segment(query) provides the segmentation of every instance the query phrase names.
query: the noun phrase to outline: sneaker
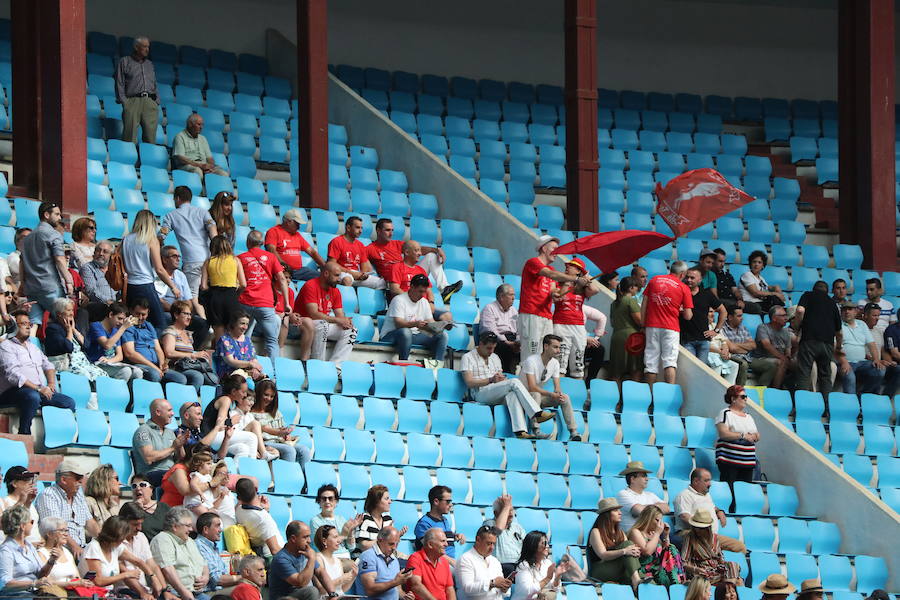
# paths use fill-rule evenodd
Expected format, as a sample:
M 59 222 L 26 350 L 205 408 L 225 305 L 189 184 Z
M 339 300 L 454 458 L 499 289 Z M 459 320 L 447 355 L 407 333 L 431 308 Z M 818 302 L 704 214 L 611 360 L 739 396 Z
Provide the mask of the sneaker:
M 517 431 L 519 432 L 515 432 L 515 437 L 519 439 L 535 439 L 535 436 L 525 431 Z
M 463 285 L 463 281 L 457 281 L 456 283 L 449 285 L 442 290 L 441 296 L 445 304 L 449 302 L 451 297 L 456 293 L 460 291 Z
M 266 451 L 264 458 L 267 462 L 270 462 L 274 460 L 279 458 L 280 454 L 278 452 Z
M 582 437 L 578 434 L 574 434 L 570 435 L 569 441 L 576 442 L 580 442 L 582 441 Z
M 439 361 L 435 359 L 431 359 L 425 358 L 427 359 L 423 359 L 423 364 L 425 368 L 430 369 L 438 369 L 443 365 L 443 361 Z
M 533 438 L 536 439 L 549 439 L 551 438 L 551 434 L 542 432 L 539 428 L 535 427 L 534 429 L 534 433 L 532 433 Z
M 534 420 L 538 423 L 542 423 L 549 420 L 553 419 L 555 417 L 555 413 L 551 411 L 542 411 L 534 415 Z

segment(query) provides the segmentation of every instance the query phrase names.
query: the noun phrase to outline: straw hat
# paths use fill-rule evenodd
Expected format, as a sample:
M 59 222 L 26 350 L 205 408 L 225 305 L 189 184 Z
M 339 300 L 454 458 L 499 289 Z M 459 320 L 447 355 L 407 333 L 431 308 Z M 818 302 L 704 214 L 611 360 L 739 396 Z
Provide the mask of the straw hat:
M 708 528 L 712 526 L 714 518 L 709 511 L 705 510 L 699 509 L 688 519 L 688 522 L 691 526 L 699 528 Z
M 800 591 L 797 596 L 798 599 L 807 594 L 812 594 L 816 593 L 824 595 L 825 591 L 819 579 L 808 579 L 803 581 L 802 582 Z
M 613 496 L 599 500 L 597 514 L 602 514 L 609 511 L 621 508 L 621 507 Z
M 763 594 L 784 595 L 790 594 L 796 591 L 795 586 L 790 583 L 784 575 L 779 573 L 770 575 L 759 585 L 759 589 Z
M 619 473 L 619 476 L 624 476 L 629 474 L 638 473 L 643 473 L 647 474 L 652 472 L 650 470 L 646 469 L 641 461 L 632 461 L 628 462 L 625 469 Z

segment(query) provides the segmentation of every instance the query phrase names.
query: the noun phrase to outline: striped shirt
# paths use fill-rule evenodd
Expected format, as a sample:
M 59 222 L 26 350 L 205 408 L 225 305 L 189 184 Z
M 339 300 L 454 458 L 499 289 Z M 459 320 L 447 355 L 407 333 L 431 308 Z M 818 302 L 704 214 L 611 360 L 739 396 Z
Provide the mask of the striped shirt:
M 460 371 L 465 372 L 469 372 L 474 379 L 488 379 L 497 373 L 502 373 L 502 365 L 498 356 L 492 353 L 486 360 L 481 356 L 476 348 L 470 351 L 463 356 L 461 363 Z
M 383 528 L 393 525 L 393 520 L 391 516 L 386 513 L 382 515 L 382 524 L 379 528 L 374 519 L 369 513 L 365 513 L 362 521 L 355 532 L 355 538 L 357 542 L 357 546 L 352 554 L 355 558 L 364 551 L 359 542 L 366 541 L 376 542 L 379 531 Z
M 725 463 L 746 468 L 753 468 L 756 464 L 756 458 L 755 443 L 739 440 L 728 441 L 719 439 L 716 443 L 716 460 Z M 715 420 L 716 424 L 725 423 L 729 431 L 737 433 L 754 433 L 758 431 L 752 416 L 748 414 L 741 416 L 736 415 L 730 408 L 724 408 Z

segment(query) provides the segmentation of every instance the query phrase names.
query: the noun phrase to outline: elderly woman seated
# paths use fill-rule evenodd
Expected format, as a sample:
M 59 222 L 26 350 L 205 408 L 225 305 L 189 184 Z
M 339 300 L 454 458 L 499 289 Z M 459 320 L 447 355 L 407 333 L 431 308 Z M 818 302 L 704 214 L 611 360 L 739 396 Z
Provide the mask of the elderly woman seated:
M 68 538 L 68 528 L 65 520 L 57 517 L 48 517 L 40 521 L 39 525 L 43 546 L 37 549 L 37 554 L 42 563 L 52 563 L 52 568 L 46 577 L 50 584 L 65 588 L 80 587 L 91 587 L 93 583 L 81 578 L 78 568 L 77 561 L 66 546 Z
M 30 597 L 34 595 L 30 588 L 38 588 L 39 594 L 66 597 L 64 590 L 54 589 L 48 577 L 54 567 L 55 561 L 42 561 L 38 555 L 35 546 L 27 539 L 35 525 L 28 508 L 18 504 L 6 510 L 0 517 L 0 525 L 6 537 L 0 548 L 0 595 Z
M 52 312 L 53 319 L 48 322 L 45 329 L 44 349 L 49 361 L 53 364 L 58 372 L 66 371 L 85 376 L 91 381 L 99 377 L 106 377 L 108 373 L 99 366 L 92 363 L 83 352 L 85 341 L 75 322 L 75 305 L 69 298 L 59 298 L 53 303 Z

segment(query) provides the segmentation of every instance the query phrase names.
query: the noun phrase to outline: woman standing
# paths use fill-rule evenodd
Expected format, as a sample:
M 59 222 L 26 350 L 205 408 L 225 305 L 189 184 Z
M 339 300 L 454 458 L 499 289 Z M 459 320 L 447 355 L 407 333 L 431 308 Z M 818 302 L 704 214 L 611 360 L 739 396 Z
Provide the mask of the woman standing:
M 255 401 L 251 409 L 254 418 L 260 425 L 264 442 L 267 446 L 275 449 L 280 455 L 280 459 L 292 462 L 298 462 L 302 468 L 309 462 L 311 455 L 310 449 L 297 442 L 298 438 L 291 435 L 293 427 L 285 426 L 284 418 L 278 407 L 278 394 L 276 384 L 269 379 L 258 382 L 255 389 Z
M 0 498 L 0 513 L 16 505 L 24 506 L 28 510 L 32 520 L 38 524 L 39 516 L 34 503 L 37 493 L 37 489 L 34 483 L 37 474 L 29 471 L 24 466 L 14 466 L 7 470 L 4 479 L 8 495 Z M 42 542 L 40 533 L 34 527 L 27 539 L 34 545 L 38 545 Z
M 153 577 L 153 572 L 148 565 L 125 548 L 123 543 L 131 532 L 131 526 L 123 519 L 117 516 L 112 516 L 104 523 L 98 536 L 86 546 L 79 562 L 79 569 L 83 577 L 88 572 L 95 572 L 94 585 L 105 588 L 110 591 L 120 583 L 132 590 L 143 600 L 153 600 L 153 596 L 147 592 L 140 582 L 140 575 L 142 571 L 146 576 Z M 120 570 L 120 560 L 138 565 L 137 569 Z
M 202 384 L 217 385 L 219 380 L 212 371 L 211 353 L 207 350 L 201 351 L 194 350 L 192 333 L 188 330 L 192 317 L 191 303 L 183 300 L 176 300 L 171 306 L 169 311 L 172 318 L 172 324 L 163 331 L 161 337 L 161 345 L 165 355 L 172 369 L 184 375 L 188 384 L 193 386 L 199 394 Z
M 767 263 L 767 256 L 765 252 L 756 249 L 749 256 L 748 260 L 749 270 L 740 277 L 740 290 L 744 304 L 744 310 L 746 314 L 766 314 L 772 306 L 779 305 L 784 306 L 785 302 L 784 294 L 779 286 L 769 286 L 761 274 Z
M 0 525 L 6 538 L 0 546 L 0 556 L 15 556 L 14 560 L 0 560 L 0 587 L 4 596 L 17 596 L 30 597 L 34 595 L 29 589 L 36 586 L 44 593 L 60 597 L 66 597 L 62 590 L 47 589 L 52 585 L 48 577 L 54 567 L 56 558 L 45 562 L 40 559 L 34 546 L 28 539 L 36 522 L 31 517 L 30 511 L 24 506 L 17 504 L 3 512 L 0 518 Z
M 549 559 L 550 551 L 548 540 L 545 533 L 538 531 L 531 531 L 525 537 L 522 544 L 522 549 L 517 563 L 514 592 L 510 600 L 550 600 L 551 596 L 548 592 L 557 593 L 562 576 L 568 569 L 570 564 L 568 560 L 561 561 L 558 565 L 554 565 L 553 561 Z
M 613 333 L 610 345 L 610 355 L 612 376 L 620 383 L 626 378 L 636 381 L 641 380 L 644 367 L 642 353 L 632 354 L 626 350 L 626 342 L 631 334 L 638 332 L 642 329 L 641 308 L 635 297 L 639 289 L 637 281 L 631 277 L 623 277 L 617 289 L 617 297 L 613 302 L 610 310 Z
M 682 557 L 685 571 L 689 578 L 702 577 L 709 580 L 711 584 L 716 585 L 725 580 L 730 579 L 740 581 L 740 568 L 737 563 L 726 561 L 719 545 L 717 534 L 713 533 L 711 526 L 714 518 L 707 510 L 697 510 L 688 520 L 691 529 L 684 533 L 682 548 Z
M 733 385 L 726 390 L 724 400 L 728 406 L 721 411 L 715 420 L 718 437 L 716 444 L 716 460 L 720 475 L 720 480 L 728 483 L 734 497 L 733 483 L 736 481 L 751 482 L 757 464 L 756 445 L 760 438 L 759 432 L 752 416 L 745 411 L 748 396 L 744 387 L 739 385 Z M 734 512 L 735 504 L 733 500 L 729 512 Z
M 639 548 L 625 538 L 625 534 L 620 530 L 621 516 L 621 507 L 614 498 L 603 498 L 598 504 L 598 515 L 589 533 L 587 548 L 588 574 L 591 578 L 606 582 L 629 584 L 636 590 L 639 583 L 641 583 L 639 558 L 641 553 Z
M 136 214 L 131 233 L 124 238 L 120 246 L 126 272 L 128 276 L 126 295 L 130 302 L 138 298 L 146 298 L 150 306 L 149 320 L 158 331 L 162 331 L 166 325 L 164 312 L 154 285 L 155 278 L 159 277 L 172 292 L 176 299 L 181 298 L 181 292 L 163 266 L 160 255 L 160 246 L 157 238 L 158 224 L 155 216 L 148 210 L 141 210 Z
M 215 223 L 217 233 L 225 237 L 230 245 L 234 247 L 236 236 L 236 224 L 233 215 L 233 203 L 235 198 L 230 192 L 222 191 L 215 196 L 211 206 L 209 212 Z
M 257 359 L 252 341 L 246 334 L 249 326 L 249 316 L 242 309 L 232 312 L 227 331 L 219 337 L 215 347 L 215 352 L 213 357 L 217 375 L 222 379 L 237 370 L 243 370 L 252 380 L 257 381 L 266 377 L 262 366 Z
M 117 474 L 111 464 L 103 464 L 91 472 L 86 481 L 84 491 L 87 504 L 92 518 L 101 526 L 110 517 L 118 514 L 121 503 L 120 496 L 120 482 Z
M 217 451 L 220 458 L 225 456 L 263 458 L 271 461 L 279 456 L 276 451 L 268 452 L 265 447 L 260 426 L 250 412 L 253 401 L 247 390 L 247 383 L 244 377 L 235 374 L 226 377 L 222 383 L 222 395 L 208 405 L 204 411 L 200 429 L 203 437 L 213 430 L 218 431 L 210 446 Z
M 663 521 L 663 513 L 657 506 L 649 505 L 640 514 L 634 525 L 628 534 L 628 538 L 641 550 L 640 560 L 642 577 L 652 577 L 654 583 L 667 586 L 685 581 L 685 575 L 680 554 L 677 549 L 669 540 L 669 525 Z
M 246 279 L 241 262 L 234 256 L 232 244 L 222 235 L 218 235 L 210 241 L 210 256 L 205 262 L 201 271 L 200 289 L 209 324 L 214 328 L 213 345 L 216 346 L 216 342 L 233 320 L 238 302 L 238 292 L 246 287 Z
M 73 302 L 67 298 L 59 298 L 53 304 L 52 308 L 53 320 L 47 322 L 45 329 L 44 349 L 49 361 L 53 364 L 58 372 L 66 371 L 86 377 L 92 382 L 98 377 L 107 377 L 107 372 L 90 362 L 82 350 L 84 343 L 84 338 L 76 326 L 74 318 L 75 314 Z
M 142 531 L 149 541 L 164 529 L 164 520 L 171 507 L 164 502 L 155 500 L 154 487 L 143 475 L 135 474 L 131 479 L 134 501 L 143 511 Z
M 71 244 L 71 261 L 73 264 L 73 268 L 78 269 L 85 264 L 93 259 L 96 243 L 96 222 L 91 217 L 81 217 L 74 222 L 71 229 L 73 244 Z
M 334 526 L 325 524 L 319 527 L 315 532 L 314 542 L 319 551 L 319 557 L 326 571 L 330 577 L 338 595 L 342 595 L 348 591 L 355 581 L 358 569 L 355 563 L 351 563 L 350 568 L 346 573 L 341 559 L 334 554 L 342 547 L 342 538 Z M 324 589 L 320 588 L 323 595 L 327 595 Z

